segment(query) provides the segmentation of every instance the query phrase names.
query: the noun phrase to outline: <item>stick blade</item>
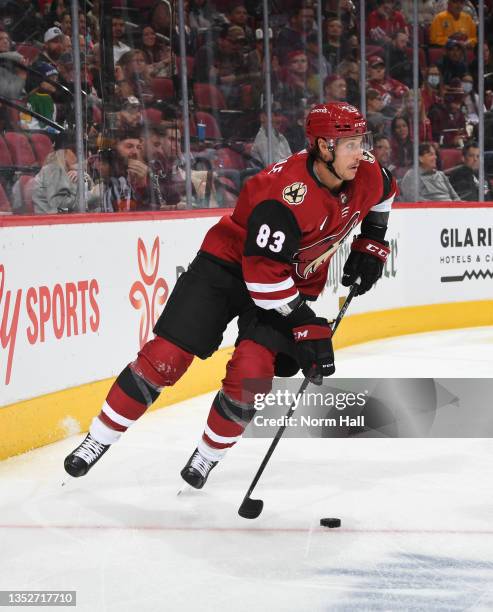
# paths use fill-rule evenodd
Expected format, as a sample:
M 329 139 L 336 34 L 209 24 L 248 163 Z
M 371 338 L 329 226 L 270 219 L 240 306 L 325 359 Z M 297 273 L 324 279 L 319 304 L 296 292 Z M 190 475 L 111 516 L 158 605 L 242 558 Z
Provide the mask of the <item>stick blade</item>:
M 256 519 L 261 513 L 263 509 L 263 501 L 258 499 L 245 498 L 240 506 L 238 510 L 238 514 L 243 518 L 250 519 Z

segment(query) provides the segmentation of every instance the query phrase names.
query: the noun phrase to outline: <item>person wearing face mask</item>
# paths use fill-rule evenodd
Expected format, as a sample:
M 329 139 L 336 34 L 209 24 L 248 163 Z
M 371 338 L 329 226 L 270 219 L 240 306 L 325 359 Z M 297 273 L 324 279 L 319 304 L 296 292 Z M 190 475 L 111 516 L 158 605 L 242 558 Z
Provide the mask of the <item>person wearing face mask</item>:
M 421 97 L 423 104 L 425 113 L 427 114 L 430 108 L 435 104 L 443 104 L 443 93 L 442 95 L 443 83 L 439 67 L 435 64 L 430 64 L 426 70 L 423 84 L 421 88 Z

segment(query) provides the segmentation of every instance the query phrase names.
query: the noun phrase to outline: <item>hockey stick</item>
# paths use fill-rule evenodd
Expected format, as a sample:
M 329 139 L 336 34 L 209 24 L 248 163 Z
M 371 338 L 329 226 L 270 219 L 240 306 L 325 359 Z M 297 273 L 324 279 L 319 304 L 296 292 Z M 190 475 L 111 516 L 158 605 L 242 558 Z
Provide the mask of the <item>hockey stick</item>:
M 253 480 L 238 510 L 238 514 L 243 518 L 254 519 L 260 515 L 263 509 L 263 500 L 259 499 L 252 499 L 250 496 L 258 482 L 270 459 L 286 428 L 287 424 L 297 405 L 298 399 L 304 392 L 310 382 L 309 378 L 305 377 L 284 419 L 284 424 L 279 428 Z M 352 287 L 332 326 L 332 336 L 338 327 L 359 287 L 360 279 L 358 278 Z

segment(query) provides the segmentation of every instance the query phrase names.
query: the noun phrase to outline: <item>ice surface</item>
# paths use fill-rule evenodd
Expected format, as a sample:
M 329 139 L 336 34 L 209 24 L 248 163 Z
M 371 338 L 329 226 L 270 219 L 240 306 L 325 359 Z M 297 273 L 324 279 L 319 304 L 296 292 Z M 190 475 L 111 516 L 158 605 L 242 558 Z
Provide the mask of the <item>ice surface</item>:
M 77 611 L 250 611 L 459 610 L 493 610 L 493 442 L 488 439 L 349 439 L 282 439 L 254 494 L 266 503 L 259 519 L 250 522 L 237 516 L 238 506 L 268 446 L 269 440 L 243 439 L 213 472 L 204 490 L 175 495 L 182 484 L 178 473 L 195 447 L 213 396 L 206 395 L 145 416 L 111 449 L 89 475 L 61 487 L 63 458 L 83 437 L 78 436 L 0 463 L 0 590 L 24 589 L 77 590 Z M 358 346 L 337 352 L 338 375 L 355 377 L 382 376 L 491 376 L 493 329 L 487 328 L 411 336 Z M 320 517 L 341 517 L 342 529 L 319 528 Z

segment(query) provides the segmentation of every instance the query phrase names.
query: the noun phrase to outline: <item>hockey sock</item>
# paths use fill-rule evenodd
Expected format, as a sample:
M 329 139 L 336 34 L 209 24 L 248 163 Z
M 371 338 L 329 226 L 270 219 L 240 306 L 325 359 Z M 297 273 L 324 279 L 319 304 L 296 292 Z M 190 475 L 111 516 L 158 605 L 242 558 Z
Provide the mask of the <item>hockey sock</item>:
M 246 427 L 255 414 L 255 410 L 252 406 L 238 402 L 229 397 L 221 389 L 216 396 L 213 402 L 202 437 L 198 445 L 199 452 L 206 458 L 212 461 L 217 461 L 221 459 L 227 451 L 230 448 L 240 439 Z

